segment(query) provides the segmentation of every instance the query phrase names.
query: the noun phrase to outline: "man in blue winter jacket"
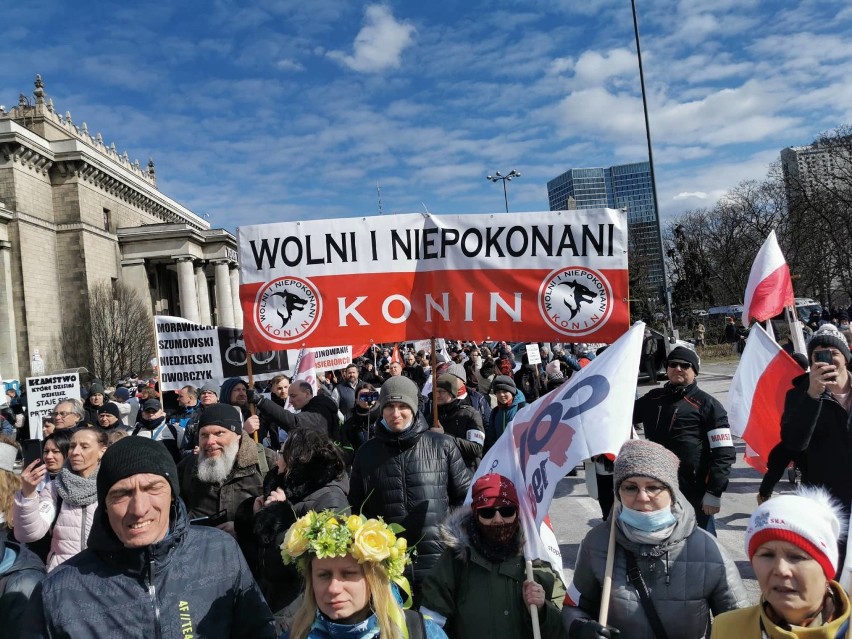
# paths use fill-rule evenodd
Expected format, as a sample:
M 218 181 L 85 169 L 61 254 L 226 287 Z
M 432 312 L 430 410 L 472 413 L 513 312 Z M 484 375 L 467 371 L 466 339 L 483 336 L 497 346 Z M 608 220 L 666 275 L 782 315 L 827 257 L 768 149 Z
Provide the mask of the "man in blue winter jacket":
M 97 479 L 98 506 L 87 549 L 55 569 L 36 589 L 28 609 L 25 637 L 84 639 L 100 637 L 123 638 L 140 637 L 275 638 L 272 615 L 233 537 L 213 527 L 190 525 L 183 503 L 178 496 L 178 476 L 174 461 L 163 446 L 147 438 L 127 437 L 110 447 L 103 456 Z

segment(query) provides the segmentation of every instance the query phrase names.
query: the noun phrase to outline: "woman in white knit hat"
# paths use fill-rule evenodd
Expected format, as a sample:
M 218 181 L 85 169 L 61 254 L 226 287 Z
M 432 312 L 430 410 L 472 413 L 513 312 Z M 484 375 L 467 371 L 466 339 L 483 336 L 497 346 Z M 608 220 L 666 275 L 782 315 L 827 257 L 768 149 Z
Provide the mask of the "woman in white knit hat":
M 828 639 L 845 639 L 848 635 L 850 604 L 844 589 L 833 579 L 838 570 L 838 542 L 845 533 L 846 516 L 837 501 L 821 488 L 803 487 L 795 494 L 779 496 L 766 501 L 752 514 L 746 534 L 746 549 L 761 590 L 761 600 L 758 605 L 720 615 L 714 622 L 712 638 L 763 639 L 799 638 Z

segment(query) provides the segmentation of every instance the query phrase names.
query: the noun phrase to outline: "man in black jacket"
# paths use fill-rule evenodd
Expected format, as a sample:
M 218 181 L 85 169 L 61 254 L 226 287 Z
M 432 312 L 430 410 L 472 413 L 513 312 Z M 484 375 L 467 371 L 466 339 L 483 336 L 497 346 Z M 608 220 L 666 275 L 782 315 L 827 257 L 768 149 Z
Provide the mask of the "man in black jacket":
M 379 402 L 383 416 L 376 427 L 375 437 L 362 445 L 355 454 L 350 481 L 349 500 L 353 510 L 370 518 L 382 516 L 387 523 L 399 523 L 406 530 L 401 534 L 412 545 L 417 544 L 417 557 L 413 566 L 415 602 L 420 583 L 443 551 L 438 526 L 450 508 L 462 505 L 472 478 L 454 441 L 445 435 L 430 431 L 424 417 L 418 410 L 418 389 L 414 382 L 403 376 L 389 378 L 381 387 Z
M 432 424 L 432 430 L 450 436 L 455 442 L 466 464 L 471 472 L 475 472 L 482 458 L 485 435 L 481 414 L 473 406 L 462 401 L 459 397 L 460 390 L 464 385 L 461 379 L 449 372 L 439 376 L 435 390 L 434 395 L 438 408 L 438 424 Z M 430 414 L 428 422 L 433 422 Z
M 808 485 L 821 485 L 840 501 L 847 513 L 852 505 L 852 446 L 849 439 L 850 419 L 852 412 L 852 377 L 848 370 L 852 355 L 843 334 L 832 324 L 825 324 L 816 331 L 807 346 L 810 371 L 796 378 L 791 389 L 786 394 L 781 423 L 781 441 L 786 448 L 801 455 L 805 462 L 802 468 L 802 483 Z M 844 541 L 841 548 L 841 566 L 846 545 Z M 831 363 L 819 359 L 821 353 L 825 359 L 831 359 Z
M 23 636 L 22 624 L 28 603 L 36 587 L 45 577 L 45 566 L 39 557 L 24 545 L 5 538 L 5 532 L 0 532 L 0 620 L 2 620 L 2 631 L 4 639 L 17 639 Z
M 667 357 L 667 375 L 669 380 L 663 388 L 653 389 L 634 403 L 633 424 L 643 423 L 646 438 L 668 448 L 680 459 L 678 474 L 680 489 L 695 510 L 697 524 L 715 536 L 714 514 L 720 511 L 722 493 L 727 489 L 729 472 L 736 455 L 725 409 L 714 397 L 698 388 L 696 381 L 700 363 L 696 351 L 683 347 L 675 347 Z
M 97 479 L 98 507 L 87 549 L 58 567 L 37 588 L 29 605 L 26 636 L 75 639 L 196 636 L 208 638 L 275 638 L 271 613 L 235 541 L 227 534 L 213 528 L 189 525 L 185 508 L 178 495 L 177 468 L 165 448 L 147 438 L 127 437 L 110 447 L 102 459 Z
M 338 409 L 333 400 L 326 395 L 320 394 L 314 396 L 312 386 L 304 380 L 294 380 L 289 387 L 288 392 L 291 405 L 299 412 L 294 413 L 259 394 L 251 394 L 250 400 L 254 402 L 260 416 L 269 421 L 272 426 L 279 427 L 287 432 L 298 427 L 309 427 L 325 431 L 333 441 L 338 437 L 339 426 Z

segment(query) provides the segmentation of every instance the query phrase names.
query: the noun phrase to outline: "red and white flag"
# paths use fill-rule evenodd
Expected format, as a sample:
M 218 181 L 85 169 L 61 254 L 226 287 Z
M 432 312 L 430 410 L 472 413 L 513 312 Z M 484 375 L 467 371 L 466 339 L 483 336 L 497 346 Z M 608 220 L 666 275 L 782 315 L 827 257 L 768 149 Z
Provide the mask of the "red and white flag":
M 780 427 L 786 393 L 792 386 L 793 379 L 803 373 L 802 369 L 766 332 L 760 325 L 754 325 L 751 330 L 728 393 L 728 418 L 732 434 L 742 438 L 747 444 L 745 461 L 757 470 L 765 473 L 768 456 L 773 447 L 780 442 Z
M 751 269 L 746 289 L 742 320 L 744 326 L 749 326 L 752 320 L 765 321 L 781 313 L 786 306 L 794 306 L 795 300 L 789 269 L 776 239 L 775 231 L 773 230 L 760 248 Z
M 565 383 L 519 411 L 508 428 L 484 457 L 474 477 L 474 481 L 484 474 L 497 473 L 509 478 L 517 488 L 525 537 L 524 555 L 528 559 L 542 559 L 549 562 L 558 574 L 562 575 L 562 560 L 557 541 L 546 517 L 558 482 L 584 459 L 603 454 L 615 457 L 622 445 L 632 435 L 632 412 L 645 325 L 638 322 L 613 344 Z M 471 503 L 470 492 L 465 503 Z
M 302 348 L 299 353 L 294 376 L 294 380 L 302 380 L 307 382 L 312 386 L 314 395 L 318 393 L 318 385 L 316 369 L 316 361 L 313 349 L 309 348 Z

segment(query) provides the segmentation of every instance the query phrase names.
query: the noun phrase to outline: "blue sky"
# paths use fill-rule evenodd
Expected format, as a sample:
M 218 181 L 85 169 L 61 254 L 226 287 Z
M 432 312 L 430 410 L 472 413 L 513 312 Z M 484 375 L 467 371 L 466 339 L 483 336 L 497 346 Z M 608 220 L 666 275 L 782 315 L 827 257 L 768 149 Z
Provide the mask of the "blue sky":
M 385 212 L 482 213 L 503 210 L 503 190 L 484 176 L 516 169 L 523 177 L 508 184 L 511 210 L 547 210 L 546 182 L 570 167 L 613 165 L 647 159 L 630 0 L 456 1 L 362 3 L 343 0 L 194 1 L 133 3 L 118 9 L 102 3 L 32 0 L 4 6 L 4 37 L 0 43 L 0 104 L 14 105 L 20 92 L 32 92 L 34 74 L 40 73 L 57 108 L 141 162 L 155 158 L 160 189 L 218 227 L 298 219 L 315 219 L 377 214 L 377 183 Z M 808 143 L 819 133 L 852 121 L 852 5 L 846 0 L 637 0 L 662 217 L 710 204 L 742 180 L 763 178 L 782 147 Z

